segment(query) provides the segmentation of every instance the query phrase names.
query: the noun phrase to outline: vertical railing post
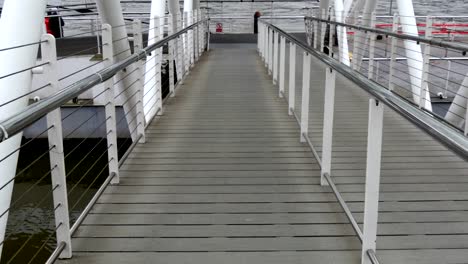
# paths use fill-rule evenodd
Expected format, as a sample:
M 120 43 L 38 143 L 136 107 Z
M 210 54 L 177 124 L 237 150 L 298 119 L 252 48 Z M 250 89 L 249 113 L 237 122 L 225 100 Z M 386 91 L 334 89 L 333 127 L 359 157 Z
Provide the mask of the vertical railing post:
M 145 124 L 144 107 L 143 100 L 144 94 L 145 72 L 145 62 L 142 60 L 139 61 L 134 64 L 137 66 L 138 78 L 137 89 L 137 94 L 136 96 L 137 100 L 135 110 L 136 108 L 137 115 L 136 120 L 137 124 L 137 134 L 143 136 L 139 143 L 145 143 Z M 133 21 L 133 33 L 134 49 L 134 53 L 141 51 L 144 47 L 143 46 L 143 42 L 142 25 L 141 20 L 137 19 Z
M 394 36 L 392 37 L 391 38 L 391 56 L 389 68 L 390 68 L 389 73 L 389 91 L 393 91 L 395 87 L 394 78 L 395 72 L 395 68 L 397 50 L 397 46 L 398 38 Z M 398 14 L 395 13 L 393 17 L 393 21 L 392 30 L 393 33 L 398 33 L 399 23 L 399 19 Z
M 186 64 L 185 72 L 186 70 L 186 75 L 188 74 L 190 69 L 191 63 L 192 54 L 191 50 L 192 50 L 191 36 L 190 31 L 187 31 L 185 35 L 185 43 L 186 45 L 184 46 L 186 57 L 186 61 L 185 66 Z M 185 28 L 189 26 L 190 25 L 189 18 L 189 12 L 185 11 L 187 12 L 184 12 L 184 21 L 183 28 Z
M 465 116 L 465 120 L 464 135 L 467 136 L 468 134 L 468 100 L 466 100 L 466 105 L 465 107 L 466 111 Z
M 67 189 L 64 152 L 61 109 L 57 108 L 46 115 L 48 131 L 48 137 L 52 184 L 55 221 L 57 242 L 57 246 L 64 242 L 65 246 L 59 258 L 72 258 L 72 253 L 71 238 L 69 216 Z M 44 73 L 47 74 L 47 79 L 50 84 L 50 95 L 59 91 L 58 71 L 56 45 L 55 39 L 50 33 L 42 36 L 41 50 L 42 54 L 42 60 L 50 62 L 44 68 Z
M 376 251 L 376 245 L 378 221 L 379 188 L 380 184 L 381 162 L 382 143 L 383 123 L 383 118 L 384 108 L 382 103 L 374 99 L 369 99 L 369 106 L 368 132 L 367 145 L 366 177 L 365 186 L 365 194 L 364 215 L 363 230 L 362 253 L 362 264 L 371 264 L 371 262 L 367 256 L 367 251 L 370 250 Z
M 115 97 L 114 88 L 114 80 L 111 78 L 104 83 L 104 89 L 106 89 L 105 95 L 106 101 L 105 109 L 106 123 L 106 129 L 108 152 L 108 163 L 109 175 L 115 174 L 111 181 L 111 184 L 118 184 L 120 181 L 119 175 L 118 158 L 117 138 L 116 115 Z M 103 55 L 104 65 L 106 68 L 114 63 L 112 35 L 112 27 L 108 24 L 104 24 L 102 27 Z
M 363 46 L 365 46 L 365 40 L 364 43 L 360 43 L 360 42 L 362 38 L 359 37 L 359 33 L 357 29 L 354 29 L 353 42 L 353 57 L 352 66 L 353 70 L 359 71 L 361 66 L 362 58 L 361 56 L 355 56 L 362 53 L 364 52 L 362 50 L 362 52 L 358 49 L 362 49 Z M 355 24 L 355 25 L 359 25 L 360 24 L 359 19 L 359 10 L 354 11 L 354 18 L 356 19 Z
M 322 186 L 329 185 L 324 175 L 326 174 L 331 175 L 332 149 L 333 133 L 334 111 L 335 95 L 336 73 L 332 68 L 326 68 L 325 96 L 324 97 L 324 115 L 322 153 L 321 183 Z
M 334 54 L 333 52 L 334 38 L 334 34 L 335 28 L 333 24 L 329 23 L 329 29 L 330 27 L 329 33 L 328 50 L 329 51 L 328 55 L 333 58 Z M 329 13 L 330 21 L 333 21 L 334 17 L 334 11 L 333 13 L 331 7 Z
M 268 72 L 271 76 L 273 73 L 273 31 L 270 27 L 269 29 L 269 33 L 268 34 L 269 38 L 268 49 Z
M 325 47 L 325 38 L 327 23 L 321 22 L 320 23 L 321 28 L 320 35 L 320 46 L 321 52 L 323 52 Z M 326 9 L 323 9 L 321 14 L 321 18 L 323 19 L 327 19 L 326 15 L 327 13 Z
M 369 46 L 369 52 L 368 71 L 368 79 L 373 79 L 374 77 L 375 71 L 374 67 L 375 61 L 374 62 L 375 54 L 376 34 L 372 32 L 368 32 Z M 374 12 L 372 15 L 371 26 L 371 28 L 374 28 L 376 24 L 376 16 Z
M 155 67 L 154 71 L 155 75 L 155 82 L 156 96 L 154 109 L 158 116 L 163 114 L 162 97 L 162 74 L 161 70 L 162 64 L 162 47 L 154 50 Z M 155 43 L 163 38 L 162 30 L 165 24 L 160 22 L 165 19 L 155 15 L 154 20 L 154 33 Z
M 428 91 L 429 67 L 430 68 L 431 46 L 430 44 L 424 44 L 423 61 L 422 73 L 422 77 L 419 98 L 419 105 L 420 109 L 425 107 L 427 98 L 426 99 L 426 94 Z M 426 20 L 425 35 L 426 39 L 431 39 L 432 37 L 432 33 L 433 21 L 432 17 L 428 16 L 427 15 Z
M 175 78 L 174 73 L 174 64 L 175 62 L 174 57 L 176 42 L 176 40 L 170 40 L 168 43 L 168 51 L 169 71 L 169 85 L 170 97 L 174 97 L 174 90 L 175 86 L 174 81 Z M 173 17 L 170 13 L 168 16 L 168 34 L 169 36 L 173 34 Z
M 179 57 L 180 63 L 180 84 L 183 84 L 186 73 L 186 38 L 187 34 L 182 34 L 179 38 L 179 52 L 180 59 Z M 178 30 L 180 30 L 184 29 L 184 21 L 185 17 L 182 13 L 178 13 L 178 20 L 179 18 L 178 25 Z
M 194 49 L 194 62 L 198 61 L 199 57 L 199 30 L 198 26 L 195 26 L 193 29 L 194 39 L 193 37 Z M 198 16 L 198 10 L 194 10 L 193 13 L 193 24 L 197 22 L 198 22 L 199 17 Z
M 314 36 L 313 43 L 313 48 L 316 49 L 317 49 L 318 45 L 318 22 L 314 20 L 313 23 Z
M 294 114 L 293 112 L 295 108 L 295 99 L 296 73 L 296 45 L 292 42 L 290 42 L 289 53 L 290 51 L 289 58 L 290 59 L 289 66 L 289 84 L 288 91 L 289 89 L 288 108 L 288 112 L 289 116 Z
M 257 37 L 257 50 L 259 53 L 262 58 L 262 51 L 261 47 L 262 37 L 262 25 L 263 24 L 259 23 L 259 31 Z
M 273 31 L 274 36 L 273 43 L 273 53 L 274 51 L 273 58 L 273 84 L 277 84 L 278 80 L 278 72 L 279 48 L 279 32 L 277 32 Z
M 280 57 L 279 61 L 280 65 L 279 80 L 279 97 L 283 99 L 285 87 L 285 65 L 286 63 L 285 58 L 286 40 L 284 36 L 281 36 L 280 39 Z
M 309 103 L 310 77 L 311 55 L 304 51 L 303 66 L 303 71 L 302 90 L 302 94 L 301 117 L 301 129 L 300 142 L 306 142 L 306 137 L 308 133 L 309 117 Z

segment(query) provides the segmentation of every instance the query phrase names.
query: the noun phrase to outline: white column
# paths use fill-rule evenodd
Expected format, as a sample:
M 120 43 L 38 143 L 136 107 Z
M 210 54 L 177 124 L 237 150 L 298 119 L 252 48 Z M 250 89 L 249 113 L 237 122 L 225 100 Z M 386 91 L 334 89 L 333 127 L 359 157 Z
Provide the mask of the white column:
M 289 85 L 288 89 L 289 95 L 288 114 L 293 116 L 293 112 L 295 108 L 295 99 L 296 74 L 296 46 L 294 43 L 290 42 L 289 51 L 289 60 L 290 58 L 289 67 Z
M 116 113 L 114 93 L 114 82 L 112 78 L 104 82 L 104 88 L 108 89 L 105 94 L 106 98 L 105 112 L 106 118 L 106 125 L 107 139 L 108 151 L 109 171 L 109 175 L 115 172 L 115 176 L 111 179 L 111 184 L 118 184 L 120 181 L 118 162 L 117 133 L 116 124 Z M 106 60 L 104 65 L 107 67 L 114 63 L 113 54 L 114 54 L 113 45 L 109 42 L 112 42 L 112 29 L 110 25 L 104 24 L 102 27 L 102 35 L 103 43 L 109 43 L 108 45 L 103 45 L 103 59 Z
M 284 93 L 285 87 L 285 66 L 286 62 L 285 59 L 286 45 L 286 41 L 285 37 L 281 36 L 280 39 L 280 57 L 279 62 L 280 64 L 279 69 L 280 67 L 279 78 L 279 97 L 282 98 Z
M 446 120 L 452 124 L 462 129 L 465 129 L 465 134 L 467 134 L 467 130 L 466 127 L 468 123 L 466 119 L 468 116 L 468 100 L 465 98 L 468 98 L 468 75 L 466 75 L 449 109 L 446 115 Z
M 384 108 L 382 103 L 380 103 L 374 99 L 369 99 L 369 117 L 368 126 L 366 174 L 365 193 L 364 218 L 363 227 L 362 256 L 361 264 L 372 264 L 372 263 L 367 256 L 367 251 L 371 249 L 376 251 L 377 228 L 378 222 L 378 215 L 379 193 L 381 166 L 382 136 L 383 128 L 383 118 Z
M 65 243 L 65 249 L 60 253 L 60 258 L 72 258 L 72 252 L 69 213 L 66 178 L 65 161 L 64 154 L 62 120 L 61 109 L 57 108 L 46 115 L 47 127 L 51 127 L 47 132 L 50 151 L 49 154 L 50 160 L 54 207 L 55 223 L 56 229 L 57 245 Z M 46 33 L 41 40 L 46 41 L 41 44 L 42 61 L 49 61 L 49 64 L 44 66 L 44 73 L 47 77 L 46 78 L 50 83 L 49 90 L 49 94 L 54 94 L 60 90 L 57 62 L 57 55 L 56 42 L 54 36 Z
M 172 32 L 174 33 L 178 32 L 179 23 L 180 15 L 180 9 L 179 0 L 168 0 L 168 8 L 169 12 L 172 17 Z M 179 52 L 179 38 L 178 38 L 174 40 L 174 50 L 173 48 L 174 54 L 173 53 L 174 58 L 176 67 L 177 77 L 180 80 L 182 77 L 181 69 L 180 68 L 182 67 L 181 62 L 181 58 Z
M 113 29 L 112 35 L 114 43 L 114 58 L 115 62 L 121 61 L 132 55 L 131 54 L 130 45 L 127 39 L 128 34 L 126 29 L 121 6 L 120 1 L 96 0 L 97 7 L 103 24 L 109 24 Z M 126 119 L 129 126 L 129 131 L 136 131 L 130 135 L 134 142 L 137 138 L 137 134 L 136 127 L 138 122 L 130 122 L 137 116 L 137 110 L 134 106 L 138 103 L 138 98 L 133 95 L 137 92 L 138 88 L 131 85 L 141 76 L 138 76 L 138 72 L 135 71 L 135 65 L 130 65 L 125 70 L 118 73 L 115 78 L 123 80 L 116 86 L 115 93 L 117 95 L 122 93 L 122 95 L 117 98 L 117 104 L 127 101 L 127 102 L 124 106 L 123 104 L 124 110 L 127 114 Z M 129 73 L 133 73 L 128 76 L 126 75 Z
M 301 117 L 301 129 L 300 142 L 307 142 L 305 137 L 308 133 L 309 119 L 309 102 L 310 98 L 309 94 L 310 86 L 310 75 L 311 59 L 311 55 L 304 51 L 303 64 L 303 73 L 302 90 L 302 94 Z
M 145 117 L 146 122 L 149 122 L 155 115 L 159 107 L 158 103 L 160 91 L 160 85 L 159 77 L 161 72 L 162 52 L 160 48 L 150 53 L 152 54 L 146 59 L 146 65 L 144 81 L 145 84 L 144 89 L 144 96 L 143 101 Z M 150 46 L 157 42 L 161 37 L 163 33 L 163 29 L 161 21 L 165 14 L 165 1 L 161 0 L 152 0 L 151 3 L 150 22 L 148 36 L 148 46 Z
M 322 153 L 321 183 L 321 185 L 328 185 L 328 183 L 324 176 L 327 172 L 330 176 L 331 174 L 332 148 L 333 131 L 334 113 L 335 94 L 336 72 L 330 68 L 326 68 L 325 96 L 324 97 L 324 115 Z
M 357 70 L 361 66 L 363 55 L 363 48 L 356 48 L 357 46 L 364 47 L 366 42 L 366 33 L 357 29 L 354 36 L 355 40 L 355 45 L 353 57 L 353 69 Z M 364 6 L 364 10 L 362 16 L 362 25 L 368 27 L 371 25 L 371 18 L 377 4 L 377 0 L 366 0 L 365 4 L 362 2 L 357 4 Z M 357 11 L 356 15 L 360 15 Z M 356 11 L 360 10 L 362 9 L 356 9 Z M 405 0 L 403 1 L 409 1 Z
M 423 58 L 421 49 L 421 45 L 414 41 L 405 40 L 404 43 L 408 66 L 409 77 L 411 82 L 411 88 L 413 95 L 413 99 L 416 104 L 419 104 L 420 100 L 420 90 L 423 84 L 422 82 Z M 401 24 L 403 33 L 409 35 L 418 36 L 418 30 L 412 1 L 404 0 L 397 0 Z M 426 90 L 425 97 L 426 95 L 424 108 L 431 112 L 432 110 L 431 100 L 429 92 L 429 86 L 422 88 Z
M 279 32 L 275 32 L 273 31 L 273 53 L 273 84 L 276 84 L 278 81 L 278 71 L 279 47 Z
M 2 49 L 40 41 L 44 22 L 44 16 L 47 0 L 36 0 L 32 1 L 24 0 L 5 0 L 0 21 L 0 31 L 2 35 L 0 39 L 0 49 Z M 38 45 L 31 45 L 24 47 L 0 52 L 0 76 L 2 76 L 31 67 L 36 65 L 36 61 L 38 49 Z M 10 206 L 16 168 L 19 151 L 16 152 L 4 160 L 0 164 L 0 214 L 8 210 Z M 31 90 L 31 85 L 32 75 L 31 71 L 26 71 L 6 78 L 0 79 L 0 104 L 4 103 L 27 93 Z M 27 106 L 29 98 L 26 96 L 0 108 L 0 120 L 9 117 Z M 2 159 L 20 146 L 22 133 L 20 133 L 1 143 L 0 144 L 0 159 Z M 3 241 L 8 217 L 8 213 L 5 213 L 0 219 L 0 241 Z M 2 246 L 0 246 L 0 254 L 1 256 Z
M 337 26 L 337 32 L 339 44 L 339 61 L 347 66 L 350 66 L 350 62 L 348 46 L 348 42 L 347 31 L 346 27 Z M 343 3 L 343 0 L 335 0 L 335 7 L 334 5 L 335 13 L 335 20 L 338 22 L 344 22 L 345 20 L 345 15 Z

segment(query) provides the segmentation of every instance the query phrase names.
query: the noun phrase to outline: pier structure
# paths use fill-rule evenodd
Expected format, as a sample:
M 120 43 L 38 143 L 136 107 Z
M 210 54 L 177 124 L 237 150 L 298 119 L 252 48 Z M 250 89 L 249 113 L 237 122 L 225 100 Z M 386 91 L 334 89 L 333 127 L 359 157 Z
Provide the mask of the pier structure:
M 41 50 L 41 57 L 35 66 L 11 74 L 0 66 L 0 81 L 24 72 L 29 79 L 15 80 L 7 85 L 26 85 L 20 93 L 0 98 L 0 109 L 13 102 L 16 106 L 1 114 L 0 133 L 2 155 L 0 233 L 5 241 L 8 213 L 16 202 L 11 200 L 17 154 L 25 144 L 19 140 L 23 131 L 45 116 L 49 148 L 43 155 L 49 155 L 52 200 L 55 230 L 48 239 L 56 239 L 56 245 L 47 263 L 381 263 L 461 263 L 468 258 L 468 202 L 468 151 L 467 100 L 464 96 L 464 78 L 446 80 L 460 86 L 459 93 L 446 89 L 453 100 L 443 115 L 432 109 L 431 87 L 438 84 L 431 76 L 436 48 L 447 50 L 459 65 L 468 51 L 466 43 L 432 39 L 433 17 L 426 18 L 423 35 L 407 31 L 399 15 L 390 16 L 392 30 L 378 28 L 375 14 L 371 22 L 347 23 L 346 19 L 356 6 L 372 6 L 372 1 L 343 2 L 319 9 L 317 14 L 304 17 L 307 35 L 293 34 L 281 29 L 281 17 L 265 17 L 259 20 L 259 30 L 255 43 L 212 43 L 209 14 L 200 10 L 200 2 L 184 2 L 182 13 L 178 3 L 170 3 L 167 16 L 163 1 L 153 0 L 149 19 L 136 19 L 127 24 L 119 1 L 101 1 L 95 5 L 102 19 L 98 37 L 102 51 L 99 70 L 65 87 L 59 87 L 61 78 L 57 73 L 56 39 L 48 34 L 22 45 L 0 46 L 0 54 L 31 46 Z M 107 147 L 100 155 L 108 160 L 101 169 L 107 176 L 77 218 L 70 219 L 69 197 L 76 185 L 70 185 L 63 142 L 73 131 L 65 134 L 61 124 L 73 114 L 62 116 L 61 107 L 89 90 L 106 115 L 96 129 L 102 126 Z M 37 90 L 29 85 L 33 74 L 46 74 L 51 94 L 29 105 L 26 99 Z M 415 58 L 404 50 L 417 45 L 423 62 L 419 71 L 406 71 L 410 76 L 403 77 L 396 72 L 416 64 L 397 64 Z M 122 122 L 126 124 L 132 143 L 123 154 L 117 128 Z M 162 79 L 162 62 L 167 62 L 169 71 L 166 83 Z M 415 97 L 413 74 L 418 74 L 420 84 Z M 456 72 L 464 77 L 468 69 L 461 66 Z M 123 116 L 117 118 L 116 107 L 123 107 Z M 378 34 L 389 39 L 386 43 L 377 41 Z M 163 86 L 169 87 L 168 95 L 163 96 Z M 384 54 L 383 45 L 390 45 L 389 52 Z M 36 16 L 30 24 L 40 26 Z M 0 26 L 12 21 L 2 18 Z M 6 82 L 0 82 L 0 88 L 6 88 Z M 351 40 L 350 30 L 357 36 Z

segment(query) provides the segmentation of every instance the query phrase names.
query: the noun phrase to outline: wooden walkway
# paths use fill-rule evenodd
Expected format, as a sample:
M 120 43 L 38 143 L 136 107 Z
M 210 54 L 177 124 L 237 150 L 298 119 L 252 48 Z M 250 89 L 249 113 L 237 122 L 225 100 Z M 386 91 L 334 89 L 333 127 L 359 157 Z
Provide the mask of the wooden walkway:
M 147 132 L 147 143 L 136 148 L 122 168 L 120 185 L 108 187 L 73 239 L 74 258 L 60 263 L 193 263 L 198 264 L 279 263 L 360 263 L 360 244 L 330 190 L 319 185 L 319 168 L 306 145 L 299 143 L 299 130 L 295 119 L 287 115 L 287 105 L 273 86 L 253 45 L 219 45 L 202 59 L 173 99 L 169 101 L 163 117 L 152 124 Z M 383 263 L 468 263 L 468 165 L 397 115 L 387 111 L 385 121 L 382 197 L 377 254 Z M 338 84 L 332 176 L 358 221 L 362 222 L 367 116 L 367 97 L 357 88 L 339 80 Z M 313 64 L 312 75 L 310 137 L 320 151 L 323 99 L 323 66 Z M 300 109 L 300 88 L 298 97 L 296 109 Z M 298 75 L 298 88 L 302 78 Z

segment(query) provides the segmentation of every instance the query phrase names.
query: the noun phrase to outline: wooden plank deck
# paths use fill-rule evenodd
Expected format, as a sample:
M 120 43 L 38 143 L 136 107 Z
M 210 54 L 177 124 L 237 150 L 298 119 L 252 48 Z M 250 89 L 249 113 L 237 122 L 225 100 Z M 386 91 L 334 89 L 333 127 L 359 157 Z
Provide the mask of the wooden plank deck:
M 147 143 L 136 148 L 122 168 L 121 185 L 108 187 L 73 239 L 74 258 L 60 263 L 257 263 L 360 263 L 360 245 L 330 189 L 319 186 L 319 168 L 307 146 L 299 143 L 299 130 L 295 119 L 287 115 L 287 106 L 271 83 L 253 45 L 220 45 L 202 58 L 174 99 L 170 100 L 162 118 L 151 125 L 147 132 Z M 468 191 L 467 164 L 394 113 L 386 111 L 378 247 L 378 257 L 385 263 L 468 263 Z M 338 80 L 332 176 L 358 221 L 362 222 L 367 119 L 367 96 L 349 83 Z M 314 63 L 312 74 L 310 137 L 320 152 L 323 114 L 323 66 Z M 299 87 L 296 108 L 300 110 L 300 91 Z M 297 85 L 301 86 L 301 74 L 298 70 Z M 297 67 L 303 65 L 299 57 Z

